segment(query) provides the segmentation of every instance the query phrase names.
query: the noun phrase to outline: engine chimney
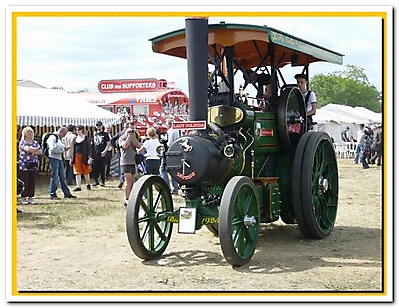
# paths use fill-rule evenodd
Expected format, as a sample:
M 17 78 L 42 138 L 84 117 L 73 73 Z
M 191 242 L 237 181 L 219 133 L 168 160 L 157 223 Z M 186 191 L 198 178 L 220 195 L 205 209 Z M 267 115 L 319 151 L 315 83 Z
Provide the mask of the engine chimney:
M 188 84 L 190 103 L 190 121 L 200 121 L 207 120 L 208 88 L 208 18 L 187 18 L 185 22 L 186 26 L 186 46 L 187 56 L 188 78 Z

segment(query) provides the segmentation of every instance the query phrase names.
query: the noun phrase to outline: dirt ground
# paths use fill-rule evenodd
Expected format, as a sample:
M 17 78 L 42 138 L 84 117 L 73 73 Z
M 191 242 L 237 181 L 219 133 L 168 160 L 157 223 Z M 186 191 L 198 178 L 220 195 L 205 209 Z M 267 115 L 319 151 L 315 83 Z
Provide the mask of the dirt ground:
M 280 291 L 292 296 L 300 292 L 344 292 L 337 295 L 350 296 L 351 292 L 378 294 L 384 291 L 382 237 L 382 168 L 372 164 L 366 171 L 359 165 L 353 165 L 353 159 L 340 159 L 338 163 L 340 178 L 340 194 L 338 216 L 332 233 L 324 240 L 311 240 L 304 238 L 296 225 L 286 225 L 280 221 L 269 224 L 262 224 L 256 251 L 251 261 L 243 267 L 233 267 L 224 259 L 218 238 L 204 227 L 194 235 L 178 234 L 176 224 L 168 247 L 160 260 L 144 261 L 135 256 L 128 243 L 125 228 L 125 209 L 121 208 L 120 212 L 90 219 L 84 222 L 74 222 L 55 228 L 17 228 L 17 288 L 21 295 L 25 291 L 37 291 L 45 295 L 54 290 L 57 296 L 63 296 L 65 291 L 71 291 L 79 296 L 81 291 L 96 292 L 98 296 L 125 296 L 124 300 L 140 301 L 140 297 L 135 298 L 126 296 L 151 295 L 155 302 L 158 295 L 197 295 L 206 302 L 208 295 L 222 295 L 233 293 L 239 296 L 247 296 L 249 291 L 251 296 L 281 296 Z M 154 294 L 142 291 L 157 291 Z

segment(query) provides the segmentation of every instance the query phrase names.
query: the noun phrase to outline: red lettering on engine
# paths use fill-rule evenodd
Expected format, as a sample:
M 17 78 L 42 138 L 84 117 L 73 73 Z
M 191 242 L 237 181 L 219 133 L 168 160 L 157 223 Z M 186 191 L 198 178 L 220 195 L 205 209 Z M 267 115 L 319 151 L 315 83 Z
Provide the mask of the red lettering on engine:
M 192 179 L 195 175 L 196 177 L 196 173 L 194 171 L 192 172 L 188 175 L 186 175 L 186 176 L 178 172 L 177 171 L 176 176 L 182 179 L 187 181 L 188 180 Z

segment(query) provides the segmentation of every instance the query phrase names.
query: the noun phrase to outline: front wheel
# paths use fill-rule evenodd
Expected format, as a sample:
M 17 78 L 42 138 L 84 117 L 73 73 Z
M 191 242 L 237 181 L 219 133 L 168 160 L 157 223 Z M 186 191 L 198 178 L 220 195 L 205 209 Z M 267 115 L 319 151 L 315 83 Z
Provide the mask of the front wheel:
M 222 196 L 219 215 L 219 234 L 220 242 L 223 254 L 228 262 L 232 265 L 241 266 L 249 262 L 255 251 L 259 231 L 260 213 L 258 199 L 255 186 L 252 180 L 245 176 L 235 176 L 227 184 Z
M 128 203 L 126 211 L 126 225 L 128 241 L 134 253 L 140 258 L 147 260 L 159 258 L 165 250 L 170 240 L 172 232 L 172 223 L 159 219 L 158 215 L 167 212 L 173 212 L 173 203 L 170 191 L 165 182 L 161 177 L 154 175 L 143 175 L 134 185 Z

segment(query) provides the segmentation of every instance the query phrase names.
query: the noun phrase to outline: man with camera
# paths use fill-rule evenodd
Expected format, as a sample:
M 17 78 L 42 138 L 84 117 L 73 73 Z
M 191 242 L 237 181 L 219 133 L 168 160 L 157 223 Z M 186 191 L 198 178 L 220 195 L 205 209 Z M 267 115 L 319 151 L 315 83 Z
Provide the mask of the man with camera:
M 136 139 L 139 140 L 140 136 L 140 135 L 135 128 L 134 122 L 125 122 L 124 124 L 124 128 L 111 138 L 111 145 L 114 147 L 116 155 L 118 156 L 118 172 L 120 180 L 119 185 L 118 183 L 118 188 L 122 188 L 123 185 L 125 180 L 124 177 L 123 172 L 121 172 L 120 165 L 120 149 L 119 138 L 125 134 L 127 129 L 132 129 L 135 131 L 136 135 Z
M 121 173 L 123 173 L 126 184 L 124 189 L 125 199 L 124 206 L 127 206 L 128 200 L 134 183 L 136 170 L 135 159 L 138 147 L 140 149 L 140 144 L 138 140 L 134 128 L 127 128 L 122 136 L 118 140 L 119 147 L 120 153 L 120 165 Z

